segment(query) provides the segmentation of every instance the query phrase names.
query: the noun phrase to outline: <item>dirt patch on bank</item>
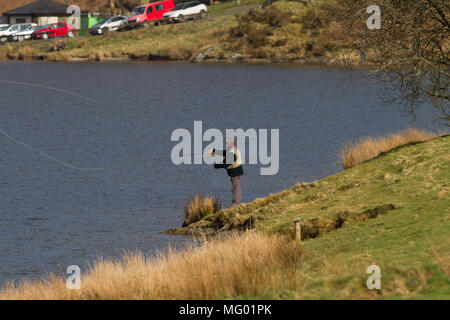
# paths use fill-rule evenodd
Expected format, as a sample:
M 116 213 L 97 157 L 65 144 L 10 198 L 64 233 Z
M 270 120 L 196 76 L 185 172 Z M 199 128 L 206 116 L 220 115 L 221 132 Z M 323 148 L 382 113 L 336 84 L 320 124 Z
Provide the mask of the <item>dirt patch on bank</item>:
M 362 212 L 355 213 L 351 213 L 347 211 L 337 213 L 332 219 L 322 219 L 316 218 L 307 220 L 301 223 L 301 236 L 302 240 L 315 238 L 322 234 L 336 230 L 344 226 L 355 224 L 386 214 L 391 211 L 398 208 L 392 204 L 384 204 L 366 210 Z M 199 236 L 215 236 L 232 232 L 244 231 L 255 227 L 259 219 L 253 215 L 247 216 L 238 216 L 231 222 L 229 221 L 221 223 L 220 218 L 213 221 L 202 220 L 194 223 L 182 228 L 175 228 L 164 232 L 165 234 Z M 294 238 L 294 225 L 282 230 L 282 233 L 289 234 Z

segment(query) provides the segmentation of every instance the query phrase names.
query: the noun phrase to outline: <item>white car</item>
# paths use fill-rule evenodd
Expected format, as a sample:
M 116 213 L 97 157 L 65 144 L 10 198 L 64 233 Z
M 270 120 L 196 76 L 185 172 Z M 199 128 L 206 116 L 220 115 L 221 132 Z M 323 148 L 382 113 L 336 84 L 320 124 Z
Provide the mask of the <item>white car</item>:
M 127 23 L 129 19 L 125 16 L 116 16 L 109 18 L 105 18 L 101 20 L 96 24 L 90 28 L 90 33 L 94 35 L 99 34 L 103 34 L 107 32 L 114 31 L 118 30 L 120 26 Z
M 35 24 L 31 24 L 33 25 L 21 27 L 19 31 L 12 34 L 8 37 L 8 40 L 11 41 L 17 41 L 21 42 L 22 41 L 31 39 L 31 36 L 33 32 L 37 29 L 37 25 Z
M 4 24 L 0 25 L 0 36 L 1 38 L 1 34 L 5 31 L 11 26 L 7 25 L 2 25 Z M 5 41 L 0 41 L 3 42 Z
M 178 3 L 173 10 L 163 15 L 163 18 L 165 18 L 172 22 L 181 22 L 198 17 L 202 18 L 206 17 L 207 11 L 207 7 L 199 1 L 190 1 L 192 2 Z
M 36 24 L 30 23 L 25 23 L 21 24 L 18 24 L 12 25 L 8 27 L 0 28 L 0 42 L 5 42 L 7 41 L 9 36 L 17 32 L 23 31 L 24 30 L 30 26 L 32 26 L 32 25 L 36 26 Z

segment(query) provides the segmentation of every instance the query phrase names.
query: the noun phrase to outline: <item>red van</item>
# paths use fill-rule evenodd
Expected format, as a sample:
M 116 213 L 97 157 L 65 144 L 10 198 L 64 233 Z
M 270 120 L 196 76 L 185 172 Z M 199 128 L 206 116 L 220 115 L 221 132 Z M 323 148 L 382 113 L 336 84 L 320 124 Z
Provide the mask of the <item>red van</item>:
M 172 10 L 175 6 L 174 1 L 172 0 L 163 0 L 136 7 L 132 12 L 130 17 L 128 19 L 128 23 L 139 23 L 148 22 L 161 19 L 163 18 L 163 14 Z

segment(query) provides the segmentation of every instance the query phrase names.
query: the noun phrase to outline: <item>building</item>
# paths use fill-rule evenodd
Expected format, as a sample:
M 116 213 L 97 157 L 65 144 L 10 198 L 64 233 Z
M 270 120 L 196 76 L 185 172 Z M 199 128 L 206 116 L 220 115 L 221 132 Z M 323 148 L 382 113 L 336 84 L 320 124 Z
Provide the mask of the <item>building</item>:
M 39 0 L 35 2 L 28 5 L 11 10 L 3 14 L 7 19 L 7 23 L 11 25 L 19 23 L 35 23 L 39 25 L 44 25 L 57 22 L 65 22 L 70 15 L 71 17 L 71 13 L 67 13 L 68 5 L 64 4 L 51 0 Z

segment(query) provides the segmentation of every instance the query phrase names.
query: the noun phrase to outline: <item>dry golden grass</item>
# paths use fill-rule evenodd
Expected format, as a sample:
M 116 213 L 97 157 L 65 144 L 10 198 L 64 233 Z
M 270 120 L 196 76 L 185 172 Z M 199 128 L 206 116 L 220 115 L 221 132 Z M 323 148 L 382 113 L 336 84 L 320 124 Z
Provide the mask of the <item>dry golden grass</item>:
M 30 57 L 36 54 L 36 51 L 31 47 L 27 45 L 28 46 L 23 46 L 18 48 L 10 45 L 11 44 L 7 44 L 3 46 L 2 45 L 2 50 L 0 50 L 0 59 L 15 59 L 22 60 L 28 57 Z
M 27 281 L 16 286 L 9 284 L 0 291 L 0 299 L 212 299 L 233 296 L 251 296 L 262 295 L 268 290 L 275 288 L 281 289 L 294 276 L 299 263 L 302 249 L 301 245 L 290 239 L 279 236 L 270 236 L 254 232 L 248 232 L 240 236 L 234 235 L 224 239 L 205 242 L 199 247 L 192 246 L 180 251 L 169 249 L 168 253 L 149 258 L 139 253 L 131 253 L 124 255 L 122 259 L 117 261 L 100 259 L 85 273 L 81 275 L 81 290 L 68 290 L 63 279 L 51 274 L 47 281 Z
M 183 225 L 184 227 L 192 223 L 200 220 L 207 215 L 215 213 L 220 210 L 221 206 L 221 201 L 215 196 L 209 197 L 205 197 L 201 194 L 197 194 L 193 196 L 193 198 L 188 200 L 184 208 L 184 212 L 185 218 Z
M 422 129 L 409 128 L 403 130 L 398 133 L 380 137 L 368 137 L 361 139 L 358 143 L 348 142 L 340 152 L 339 154 L 342 165 L 346 169 L 351 168 L 358 164 L 362 163 L 364 161 L 377 157 L 380 153 L 388 151 L 396 147 L 413 142 L 420 142 L 427 141 L 436 137 L 437 135 Z
M 64 62 L 71 61 L 72 58 L 70 54 L 64 52 L 58 51 L 54 52 L 52 52 L 48 53 L 47 58 L 47 60 L 54 62 Z
M 89 54 L 89 60 L 91 61 L 95 61 L 100 62 L 105 60 L 106 59 L 111 58 L 111 54 L 108 52 L 101 49 L 97 49 L 95 50 Z

